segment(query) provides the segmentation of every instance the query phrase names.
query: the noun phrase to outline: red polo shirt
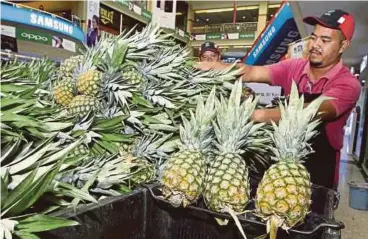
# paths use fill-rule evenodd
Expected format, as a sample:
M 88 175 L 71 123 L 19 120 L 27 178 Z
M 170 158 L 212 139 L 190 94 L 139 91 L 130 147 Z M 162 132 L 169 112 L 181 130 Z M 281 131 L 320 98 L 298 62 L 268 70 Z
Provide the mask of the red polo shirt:
M 302 93 L 322 93 L 322 95 L 329 96 L 335 98 L 332 102 L 336 109 L 337 113 L 337 117 L 334 121 L 326 123 L 326 132 L 331 146 L 337 150 L 337 166 L 338 167 L 340 158 L 339 150 L 343 147 L 344 127 L 351 112 L 356 105 L 361 92 L 361 86 L 359 81 L 350 72 L 348 68 L 343 65 L 341 61 L 336 65 L 326 74 L 318 80 L 312 81 L 307 74 L 310 67 L 308 59 L 288 59 L 272 65 L 267 66 L 269 67 L 272 84 L 281 86 L 284 90 L 285 95 L 290 94 L 292 80 L 298 83 L 299 91 Z M 337 169 L 337 176 L 338 174 L 338 168 Z
M 309 61 L 305 59 L 289 59 L 273 65 L 269 65 L 268 67 L 273 85 L 280 85 L 284 90 L 285 95 L 290 94 L 291 88 L 291 81 L 294 80 L 298 85 L 300 93 L 322 93 L 323 95 L 335 98 L 332 102 L 336 109 L 337 113 L 337 117 L 334 121 L 326 123 L 326 131 L 330 144 L 337 150 L 341 149 L 343 145 L 344 130 L 343 128 L 353 108 L 355 107 L 361 92 L 361 87 L 360 83 L 355 76 L 352 75 L 347 67 L 343 66 L 341 61 L 336 65 L 326 74 L 318 80 L 312 81 L 307 74 L 310 68 Z

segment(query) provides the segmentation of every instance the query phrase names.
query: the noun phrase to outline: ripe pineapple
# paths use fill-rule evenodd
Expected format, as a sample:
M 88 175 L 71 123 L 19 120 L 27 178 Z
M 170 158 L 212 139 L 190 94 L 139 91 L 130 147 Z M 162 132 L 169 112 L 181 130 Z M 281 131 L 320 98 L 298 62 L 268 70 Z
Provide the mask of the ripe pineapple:
M 73 115 L 77 114 L 81 117 L 82 117 L 89 113 L 90 111 L 95 112 L 101 109 L 100 103 L 98 99 L 92 96 L 82 95 L 77 95 L 77 96 L 73 98 L 73 99 L 68 106 L 68 114 Z
M 205 104 L 204 104 L 201 95 L 199 98 L 195 115 L 191 112 L 191 120 L 189 121 L 183 116 L 183 124 L 180 128 L 181 148 L 179 152 L 173 154 L 167 161 L 163 170 L 160 181 L 163 186 L 163 195 L 175 206 L 180 206 L 182 203 L 184 207 L 197 201 L 201 194 L 204 180 L 206 165 L 206 151 L 210 148 L 212 140 L 212 126 L 211 122 L 215 114 L 215 89 L 212 90 Z
M 256 201 L 256 206 L 257 214 L 265 220 L 267 220 L 268 227 L 268 232 L 271 232 L 270 237 L 272 239 L 276 238 L 277 228 L 282 227 L 285 231 L 294 226 L 299 222 L 303 220 L 309 210 L 311 194 L 311 187 L 310 176 L 307 170 L 302 164 L 302 159 L 312 151 L 308 142 L 316 133 L 315 128 L 319 123 L 319 121 L 311 121 L 316 114 L 320 105 L 328 97 L 320 97 L 304 108 L 304 101 L 303 97 L 299 98 L 297 87 L 293 83 L 289 104 L 280 104 L 281 118 L 278 125 L 273 123 L 274 132 L 270 133 L 272 139 L 274 143 L 272 150 L 275 155 L 274 160 L 279 161 L 269 168 L 264 175 L 257 190 Z
M 65 60 L 60 66 L 59 73 L 59 75 L 61 78 L 66 77 L 73 77 L 74 73 L 79 67 L 83 59 L 83 55 L 77 55 L 79 56 L 74 56 L 70 58 Z
M 78 75 L 77 82 L 77 89 L 80 94 L 82 94 L 92 96 L 97 96 L 100 91 L 101 91 L 102 77 L 102 72 L 101 72 L 97 70 L 91 69 L 87 71 L 82 73 L 83 74 Z
M 122 74 L 123 78 L 126 79 L 129 84 L 137 85 L 141 84 L 144 80 L 144 78 L 141 73 L 140 73 L 135 69 L 132 67 L 125 69 L 123 73 Z
M 263 124 L 254 125 L 249 119 L 254 110 L 258 99 L 254 100 L 250 98 L 245 101 L 241 104 L 241 94 L 242 86 L 239 80 L 233 87 L 229 100 L 225 100 L 222 96 L 220 101 L 216 102 L 217 110 L 217 118 L 214 124 L 214 128 L 217 141 L 215 144 L 218 150 L 217 155 L 211 165 L 209 166 L 204 185 L 204 197 L 206 205 L 212 210 L 218 212 L 241 213 L 245 208 L 249 200 L 250 189 L 248 175 L 248 166 L 244 160 L 239 154 L 243 152 L 241 148 L 252 143 L 250 138 Z
M 57 103 L 63 106 L 67 106 L 73 100 L 74 96 L 74 83 L 73 79 L 68 77 L 69 78 L 64 78 L 60 81 L 58 83 L 53 89 L 56 103 Z

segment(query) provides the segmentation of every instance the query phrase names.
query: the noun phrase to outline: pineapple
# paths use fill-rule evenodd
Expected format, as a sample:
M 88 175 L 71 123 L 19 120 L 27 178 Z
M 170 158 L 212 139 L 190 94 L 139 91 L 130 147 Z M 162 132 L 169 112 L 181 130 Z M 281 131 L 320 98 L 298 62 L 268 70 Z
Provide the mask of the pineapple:
M 69 78 L 64 78 L 60 81 L 58 83 L 53 89 L 56 103 L 57 103 L 63 106 L 67 106 L 73 100 L 74 96 L 74 83 L 73 79 L 68 77 Z
M 191 121 L 189 121 L 183 116 L 183 124 L 180 128 L 181 147 L 180 151 L 175 153 L 167 160 L 161 176 L 161 183 L 163 186 L 163 193 L 166 198 L 168 198 L 172 205 L 177 206 L 183 205 L 184 207 L 188 205 L 196 202 L 201 195 L 206 166 L 206 154 L 211 145 L 212 137 L 212 126 L 211 122 L 215 114 L 215 89 L 213 89 L 207 99 L 206 104 L 204 104 L 201 96 L 199 98 L 195 115 L 191 111 Z
M 285 230 L 287 230 L 303 220 L 308 213 L 311 202 L 311 187 L 310 176 L 307 170 L 302 164 L 302 159 L 312 151 L 308 142 L 316 133 L 314 130 L 319 123 L 319 120 L 311 121 L 317 113 L 320 104 L 329 97 L 320 97 L 304 108 L 304 100 L 303 95 L 300 99 L 296 86 L 293 82 L 289 104 L 280 104 L 281 116 L 278 126 L 273 122 L 274 132 L 270 133 L 272 139 L 274 143 L 272 150 L 275 156 L 272 158 L 278 162 L 270 167 L 265 173 L 258 187 L 256 197 L 256 208 L 257 214 L 265 220 L 267 220 L 268 230 L 271 239 L 276 238 L 277 228 L 281 227 Z
M 122 74 L 123 78 L 127 80 L 129 84 L 138 85 L 140 85 L 144 80 L 144 78 L 142 74 L 137 71 L 137 70 L 132 67 L 128 67 L 130 68 L 125 69 L 123 73 Z
M 96 70 L 91 69 L 79 75 L 77 79 L 77 89 L 80 94 L 82 94 L 92 96 L 97 96 L 101 89 L 102 79 L 102 72 Z
M 65 60 L 60 66 L 59 72 L 59 76 L 62 78 L 67 77 L 73 77 L 74 73 L 79 67 L 84 57 L 83 55 L 77 55 L 79 56 L 74 56 L 70 58 Z
M 79 95 L 73 98 L 73 99 L 68 106 L 68 110 L 69 114 L 74 115 L 76 114 L 82 117 L 88 114 L 90 111 L 95 112 L 101 109 L 100 103 L 98 99 L 92 96 L 83 95 Z
M 250 193 L 250 189 L 248 175 L 248 166 L 243 158 L 239 154 L 243 153 L 242 147 L 252 144 L 252 137 L 263 124 L 254 124 L 250 122 L 250 118 L 256 106 L 258 98 L 254 101 L 252 97 L 248 99 L 241 104 L 241 92 L 242 88 L 241 81 L 237 81 L 234 86 L 230 96 L 229 100 L 225 100 L 222 96 L 220 101 L 216 103 L 217 107 L 217 118 L 214 124 L 214 129 L 217 140 L 215 144 L 218 152 L 213 162 L 209 166 L 204 185 L 204 197 L 206 205 L 212 210 L 218 212 L 228 212 L 233 215 L 233 213 L 239 214 L 244 210 L 249 201 Z M 217 219 L 220 224 L 224 223 Z
M 88 155 L 90 154 L 90 151 L 88 147 L 83 144 L 80 145 L 73 150 L 68 156 L 72 157 L 76 157 Z

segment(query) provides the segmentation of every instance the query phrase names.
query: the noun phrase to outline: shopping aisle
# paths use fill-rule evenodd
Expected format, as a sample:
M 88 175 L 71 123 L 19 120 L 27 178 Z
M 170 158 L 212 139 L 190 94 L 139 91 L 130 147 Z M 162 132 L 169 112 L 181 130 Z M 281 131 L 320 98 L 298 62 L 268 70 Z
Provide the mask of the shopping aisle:
M 340 165 L 340 173 L 339 190 L 341 197 L 339 207 L 335 212 L 335 216 L 336 220 L 342 221 L 345 225 L 345 229 L 342 230 L 342 239 L 360 239 L 367 238 L 368 224 L 368 212 L 356 210 L 349 207 L 349 187 L 348 182 L 353 181 L 357 181 L 364 182 L 364 179 L 359 169 L 356 165 L 354 160 L 350 157 L 346 158 L 342 157 L 342 161 Z

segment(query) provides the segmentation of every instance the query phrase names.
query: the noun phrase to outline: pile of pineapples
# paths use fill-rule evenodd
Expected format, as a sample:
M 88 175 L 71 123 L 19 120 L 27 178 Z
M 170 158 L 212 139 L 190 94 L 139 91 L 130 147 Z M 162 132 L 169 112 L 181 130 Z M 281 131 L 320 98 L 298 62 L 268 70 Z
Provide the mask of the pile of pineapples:
M 240 82 L 234 83 L 239 73 L 235 65 L 220 71 L 199 71 L 192 67 L 189 49 L 178 46 L 170 35 L 165 35 L 157 26 L 149 25 L 140 32 L 131 31 L 112 38 L 103 38 L 96 46 L 66 60 L 59 66 L 45 59 L 23 62 L 16 60 L 1 65 L 1 206 L 0 237 L 11 238 L 12 233 L 20 237 L 36 236 L 32 233 L 78 224 L 69 220 L 51 217 L 49 213 L 64 207 L 75 207 L 80 203 L 95 202 L 109 196 L 114 196 L 128 192 L 144 183 L 156 181 L 162 185 L 163 195 L 175 206 L 194 204 L 202 196 L 209 209 L 234 215 L 243 213 L 250 199 L 249 173 L 260 165 L 264 168 L 269 165 L 268 159 L 271 150 L 280 162 L 272 166 L 265 174 L 257 193 L 257 211 L 263 218 L 287 229 L 303 219 L 309 208 L 310 186 L 308 174 L 299 161 L 309 153 L 308 141 L 314 134 L 315 122 L 310 123 L 318 107 L 317 103 L 306 109 L 309 114 L 304 114 L 302 100 L 295 96 L 283 111 L 283 116 L 279 126 L 273 125 L 274 130 L 265 130 L 264 124 L 255 124 L 250 118 L 256 107 L 258 98 L 241 101 L 242 87 Z M 291 140 L 298 140 L 298 145 L 291 144 Z M 280 137 L 286 137 L 289 143 L 285 143 Z M 50 221 L 44 225 L 40 221 Z
M 288 230 L 303 220 L 308 213 L 311 202 L 311 185 L 309 173 L 302 163 L 304 158 L 312 152 L 309 141 L 316 133 L 315 129 L 320 121 L 314 119 L 320 105 L 328 97 L 320 97 L 304 109 L 303 95 L 299 98 L 297 87 L 293 83 L 289 102 L 281 106 L 281 119 L 278 124 L 272 123 L 273 130 L 266 130 L 272 141 L 272 145 L 262 133 L 263 124 L 254 124 L 250 119 L 252 114 L 256 107 L 257 99 L 250 98 L 241 104 L 241 83 L 237 82 L 233 88 L 229 99 L 220 96 L 220 100 L 209 97 L 205 106 L 199 101 L 195 115 L 192 114 L 190 123 L 184 118 L 181 130 L 182 150 L 170 157 L 167 161 L 161 180 L 164 195 L 174 206 L 195 204 L 202 195 L 208 208 L 217 212 L 226 212 L 231 214 L 245 239 L 245 234 L 236 216 L 243 213 L 250 200 L 250 179 L 249 172 L 250 166 L 256 158 L 250 159 L 239 156 L 245 150 L 255 149 L 263 153 L 270 153 L 262 150 L 269 148 L 272 152 L 273 158 L 277 163 L 268 168 L 258 186 L 255 199 L 256 205 L 255 214 L 267 221 L 267 231 L 272 239 L 276 238 L 278 226 Z M 211 142 L 216 149 L 214 158 L 206 165 L 205 160 L 206 151 L 211 150 Z M 227 221 L 216 219 L 223 226 Z

